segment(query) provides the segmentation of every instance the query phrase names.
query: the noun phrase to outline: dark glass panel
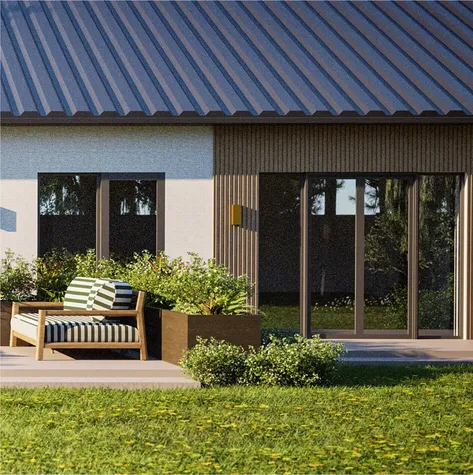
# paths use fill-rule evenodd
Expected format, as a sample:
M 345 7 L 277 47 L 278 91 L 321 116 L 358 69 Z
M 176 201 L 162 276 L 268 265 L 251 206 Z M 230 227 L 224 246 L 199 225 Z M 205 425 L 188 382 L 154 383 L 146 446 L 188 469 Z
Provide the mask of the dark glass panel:
M 259 181 L 260 193 L 259 204 L 260 208 L 259 223 L 259 302 L 262 312 L 262 324 L 263 328 L 299 330 L 300 235 L 300 179 L 298 175 L 279 174 L 275 175 L 266 175 L 262 174 Z
M 39 254 L 42 255 L 54 249 L 66 249 L 71 252 L 84 252 L 88 249 L 94 249 L 96 242 L 96 189 L 97 177 L 88 175 L 39 175 L 39 233 L 40 245 Z
M 311 314 L 313 330 L 328 329 L 354 329 L 354 288 L 355 266 L 355 215 L 356 179 L 313 178 L 310 187 L 311 235 L 312 246 L 311 267 L 311 295 L 312 307 Z
M 455 176 L 421 176 L 420 181 L 420 230 L 419 253 L 419 330 L 453 330 L 454 318 L 454 291 L 457 230 L 457 222 L 459 210 L 459 193 L 460 179 Z
M 408 261 L 408 199 L 409 181 L 402 179 L 394 179 L 374 178 L 365 180 L 365 320 L 364 325 L 366 329 L 375 330 L 392 329 L 407 329 Z
M 156 253 L 156 181 L 150 180 L 111 180 L 110 185 L 109 232 L 109 249 L 112 256 L 123 258 L 131 258 L 135 252 L 141 253 L 144 249 Z

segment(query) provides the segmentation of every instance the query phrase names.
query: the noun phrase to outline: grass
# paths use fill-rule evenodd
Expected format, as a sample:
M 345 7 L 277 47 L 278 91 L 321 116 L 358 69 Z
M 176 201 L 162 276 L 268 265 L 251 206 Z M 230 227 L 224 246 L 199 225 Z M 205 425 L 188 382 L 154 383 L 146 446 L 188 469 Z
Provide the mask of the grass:
M 354 329 L 354 307 L 326 307 L 322 306 L 312 310 L 312 327 L 315 329 Z M 276 329 L 295 329 L 299 328 L 299 306 L 275 305 L 262 305 L 259 309 L 263 312 L 262 319 L 262 327 Z M 407 329 L 407 317 L 401 321 L 399 317 L 395 318 L 390 313 L 388 307 L 376 306 L 367 306 L 365 309 L 365 329 Z
M 336 383 L 330 387 L 309 389 L 281 388 L 232 388 L 172 391 L 127 391 L 87 389 L 2 390 L 0 394 L 2 446 L 1 473 L 364 473 L 473 473 L 473 366 L 431 367 L 363 367 L 343 366 Z

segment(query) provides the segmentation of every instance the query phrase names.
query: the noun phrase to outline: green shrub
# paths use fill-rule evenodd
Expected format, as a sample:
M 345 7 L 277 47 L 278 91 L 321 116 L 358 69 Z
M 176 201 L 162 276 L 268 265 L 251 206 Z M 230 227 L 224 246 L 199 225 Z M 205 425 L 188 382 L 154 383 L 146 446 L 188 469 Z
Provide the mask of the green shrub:
M 320 385 L 328 383 L 334 374 L 338 359 L 343 351 L 342 345 L 326 342 L 322 342 L 318 336 L 311 339 L 297 335 L 291 340 L 271 336 L 269 343 L 258 349 L 250 348 L 249 352 L 245 352 L 243 348 L 224 341 L 198 339 L 197 345 L 188 350 L 185 356 L 180 363 L 186 373 L 200 381 L 203 386 L 221 386 L 235 384 L 269 386 L 295 386 L 300 387 Z
M 134 259 L 126 264 L 123 273 L 123 279 L 131 285 L 134 289 L 138 289 L 147 292 L 147 299 L 149 303 L 166 308 L 171 308 L 173 302 L 166 300 L 165 294 L 167 294 L 166 289 L 168 279 L 172 278 L 173 268 L 181 259 L 171 259 L 163 253 L 156 256 L 146 251 L 141 254 L 135 254 Z
M 97 259 L 95 251 L 96 250 L 90 249 L 84 254 L 79 253 L 75 255 L 75 266 L 76 264 L 75 275 L 77 276 L 97 278 L 105 278 L 121 280 L 124 276 L 125 264 L 124 262 L 117 260 L 111 257 L 107 259 Z
M 250 292 L 250 286 L 246 276 L 234 277 L 225 266 L 216 264 L 214 259 L 205 260 L 193 253 L 189 253 L 189 261 L 173 261 L 171 277 L 164 279 L 164 287 L 161 294 L 167 301 L 172 302 L 172 309 L 185 313 L 206 315 L 229 314 L 237 314 L 248 313 L 249 309 L 245 302 Z
M 34 277 L 35 273 L 34 265 L 21 257 L 17 256 L 11 251 L 7 250 L 4 257 L 1 261 L 0 266 L 0 299 L 10 301 L 20 301 L 29 300 L 33 298 L 35 291 Z
M 241 381 L 246 369 L 246 359 L 247 355 L 242 347 L 223 341 L 218 341 L 212 338 L 208 340 L 199 337 L 197 343 L 193 348 L 189 349 L 180 363 L 185 372 L 200 382 L 204 386 L 208 387 L 217 386 L 226 386 L 236 384 Z
M 292 340 L 270 336 L 270 342 L 257 350 L 251 349 L 246 361 L 247 367 L 244 378 L 245 384 L 271 386 L 293 386 L 300 387 L 320 385 L 328 382 L 334 373 L 337 363 L 337 358 L 342 355 L 343 346 L 327 342 L 322 342 L 319 336 L 315 336 L 311 339 L 305 338 L 300 335 L 295 335 Z
M 154 302 L 180 312 L 199 315 L 236 314 L 248 313 L 254 309 L 245 303 L 252 289 L 246 276 L 235 277 L 225 266 L 217 264 L 214 259 L 205 260 L 193 253 L 189 253 L 189 260 L 185 261 L 180 258 L 171 258 L 163 254 L 156 256 L 146 253 L 135 255 L 134 260 L 127 265 L 125 271 L 125 279 L 135 288 L 146 291 L 153 295 Z
M 63 301 L 68 286 L 73 279 L 77 275 L 76 266 L 76 255 L 65 250 L 60 251 L 54 250 L 35 260 L 36 273 L 35 284 L 37 291 L 37 300 L 42 301 Z

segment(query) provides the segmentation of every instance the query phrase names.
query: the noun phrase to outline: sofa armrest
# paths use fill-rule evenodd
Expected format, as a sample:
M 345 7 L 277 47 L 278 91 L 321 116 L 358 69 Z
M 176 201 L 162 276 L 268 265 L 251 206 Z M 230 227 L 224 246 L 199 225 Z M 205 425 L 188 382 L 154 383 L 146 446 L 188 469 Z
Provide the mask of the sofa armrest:
M 61 310 L 65 304 L 62 302 L 35 302 L 29 301 L 31 302 L 12 302 L 12 311 L 11 315 L 12 317 L 20 312 L 21 309 L 37 310 L 44 309 L 54 309 Z
M 62 309 L 64 305 L 64 302 L 56 302 L 34 301 L 29 301 L 27 302 L 13 302 L 13 306 L 14 305 L 19 309 L 29 307 L 27 308 L 44 309 Z
M 106 316 L 115 317 L 136 317 L 138 313 L 137 310 L 44 310 L 46 316 L 56 315 L 57 316 L 101 316 L 108 317 Z

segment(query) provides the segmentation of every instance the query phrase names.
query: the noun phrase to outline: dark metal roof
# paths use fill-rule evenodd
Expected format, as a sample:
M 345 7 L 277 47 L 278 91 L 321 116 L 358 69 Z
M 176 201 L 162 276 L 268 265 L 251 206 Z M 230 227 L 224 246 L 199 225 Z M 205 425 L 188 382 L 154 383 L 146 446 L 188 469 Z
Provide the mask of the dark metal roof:
M 3 117 L 115 117 L 241 117 L 298 117 L 473 116 L 473 2 L 256 2 L 62 1 L 2 1 L 1 5 L 2 23 L 1 49 L 1 110 Z

